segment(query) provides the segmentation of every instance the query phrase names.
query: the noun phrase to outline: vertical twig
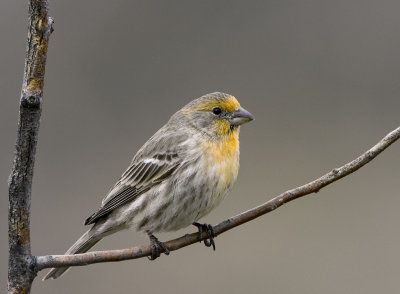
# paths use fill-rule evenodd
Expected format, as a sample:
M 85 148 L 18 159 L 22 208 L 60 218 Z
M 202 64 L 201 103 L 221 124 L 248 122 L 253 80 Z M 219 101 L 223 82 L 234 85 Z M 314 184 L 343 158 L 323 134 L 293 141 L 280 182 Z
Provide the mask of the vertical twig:
M 8 293 L 29 293 L 32 282 L 36 275 L 36 262 L 30 251 L 30 207 L 31 187 L 41 111 L 43 89 L 48 42 L 52 29 L 53 20 L 48 15 L 48 0 L 30 0 L 29 5 L 29 22 L 27 48 L 24 75 L 20 100 L 19 120 L 15 155 L 12 169 L 9 180 L 9 258 L 8 281 Z

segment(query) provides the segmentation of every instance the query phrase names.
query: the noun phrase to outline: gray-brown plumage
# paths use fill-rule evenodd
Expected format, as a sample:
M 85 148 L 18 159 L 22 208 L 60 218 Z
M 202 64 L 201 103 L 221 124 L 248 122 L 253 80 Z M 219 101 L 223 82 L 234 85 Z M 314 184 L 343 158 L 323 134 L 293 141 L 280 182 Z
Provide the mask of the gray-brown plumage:
M 104 237 L 122 229 L 130 228 L 147 233 L 150 238 L 153 253 L 151 259 L 157 258 L 161 252 L 168 253 L 168 248 L 152 234 L 157 232 L 178 230 L 196 222 L 218 205 L 230 189 L 236 179 L 239 166 L 239 126 L 253 119 L 252 115 L 241 107 L 234 96 L 218 92 L 209 94 L 192 101 L 172 116 L 168 122 L 147 141 L 134 157 L 130 165 L 104 199 L 99 210 L 86 219 L 85 225 L 93 225 L 65 254 L 73 254 L 86 252 Z M 57 268 L 50 271 L 43 279 L 57 278 L 69 268 Z M 209 232 L 209 226 L 203 227 Z

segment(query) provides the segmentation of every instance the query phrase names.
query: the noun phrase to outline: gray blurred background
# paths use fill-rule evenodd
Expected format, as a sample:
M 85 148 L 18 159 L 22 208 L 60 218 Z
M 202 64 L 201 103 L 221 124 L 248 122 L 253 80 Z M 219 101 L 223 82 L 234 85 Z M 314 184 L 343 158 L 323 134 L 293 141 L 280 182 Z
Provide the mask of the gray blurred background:
M 32 253 L 38 255 L 63 253 L 84 231 L 83 221 L 99 207 L 101 199 L 125 169 L 136 151 L 178 109 L 191 100 L 211 91 L 223 91 L 235 95 L 244 107 L 256 115 L 256 120 L 241 129 L 241 168 L 238 180 L 228 199 L 203 220 L 213 224 L 262 203 L 288 189 L 307 182 L 353 159 L 399 125 L 400 93 L 400 1 L 390 1 L 295 1 L 76 1 L 50 0 L 50 10 L 55 19 L 55 31 L 51 38 L 47 64 L 44 103 L 32 196 Z M 59 280 L 42 282 L 43 271 L 35 281 L 31 293 L 365 293 L 397 293 L 400 270 L 400 222 L 399 207 L 400 143 L 397 143 L 360 171 L 314 194 L 297 200 L 267 215 L 218 237 L 216 253 L 200 244 L 185 248 L 151 263 L 146 259 L 74 268 Z M 5 291 L 7 271 L 7 180 L 11 166 L 25 51 L 27 19 L 27 0 L 0 2 L 0 89 L 1 101 L 0 182 L 2 194 L 0 201 L 0 286 Z M 96 250 L 124 248 L 147 243 L 147 236 L 127 231 L 109 237 L 95 246 Z M 196 230 L 189 228 L 179 232 L 159 235 L 162 241 Z

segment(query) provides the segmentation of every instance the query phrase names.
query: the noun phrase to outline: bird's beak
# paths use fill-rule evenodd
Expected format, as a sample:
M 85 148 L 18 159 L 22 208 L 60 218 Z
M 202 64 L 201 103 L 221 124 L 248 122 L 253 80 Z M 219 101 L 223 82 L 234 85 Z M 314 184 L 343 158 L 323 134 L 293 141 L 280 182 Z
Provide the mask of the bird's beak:
M 243 108 L 239 106 L 235 110 L 232 114 L 231 118 L 229 120 L 230 124 L 236 126 L 238 126 L 251 121 L 255 119 L 255 117 L 249 112 Z

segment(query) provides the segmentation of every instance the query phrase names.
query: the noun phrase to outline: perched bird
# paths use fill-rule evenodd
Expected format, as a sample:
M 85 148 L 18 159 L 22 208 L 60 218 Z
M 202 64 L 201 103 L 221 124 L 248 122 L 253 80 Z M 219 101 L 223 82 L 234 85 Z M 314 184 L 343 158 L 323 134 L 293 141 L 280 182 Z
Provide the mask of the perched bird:
M 253 115 L 240 106 L 236 98 L 228 94 L 218 92 L 205 95 L 189 103 L 173 115 L 168 122 L 151 137 L 135 155 L 130 165 L 104 199 L 99 210 L 85 220 L 85 225 L 94 225 L 76 241 L 65 254 L 76 254 L 86 252 L 104 237 L 123 229 L 131 228 L 148 234 L 152 251 L 151 260 L 159 257 L 162 252 L 169 254 L 169 249 L 152 234 L 159 232 L 174 231 L 193 224 L 201 231 L 206 230 L 209 239 L 205 241 L 206 246 L 213 246 L 215 251 L 214 234 L 210 225 L 196 223 L 200 219 L 206 215 L 221 202 L 236 180 L 239 167 L 239 126 L 254 119 Z M 56 278 L 63 274 L 69 267 L 52 269 L 43 279 Z

